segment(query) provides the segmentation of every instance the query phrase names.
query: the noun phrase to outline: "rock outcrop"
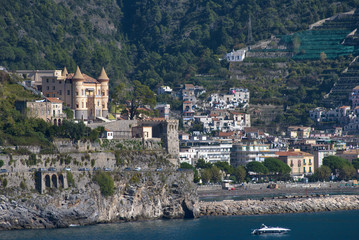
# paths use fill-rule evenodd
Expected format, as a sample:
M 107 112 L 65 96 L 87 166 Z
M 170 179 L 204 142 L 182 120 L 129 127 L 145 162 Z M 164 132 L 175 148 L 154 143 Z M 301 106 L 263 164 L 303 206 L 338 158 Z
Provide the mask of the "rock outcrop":
M 303 198 L 277 199 L 257 200 L 226 201 L 218 202 L 200 202 L 200 216 L 209 215 L 215 216 L 218 215 L 247 215 L 270 214 L 292 213 L 309 212 L 329 211 L 340 210 L 350 210 L 359 209 L 359 195 L 338 195 L 336 196 L 322 196 Z
M 113 173 L 112 175 L 115 180 L 116 191 L 112 196 L 106 197 L 101 195 L 100 187 L 96 184 L 90 181 L 85 188 L 75 188 L 64 190 L 55 190 L 47 194 L 42 195 L 34 192 L 26 192 L 18 190 L 9 190 L 7 194 L 0 195 L 0 230 L 39 228 L 48 228 L 67 227 L 73 225 L 84 225 L 100 223 L 165 218 L 194 218 L 199 216 L 198 205 L 198 198 L 196 189 L 189 179 L 193 178 L 192 174 L 169 172 L 130 172 L 126 173 Z

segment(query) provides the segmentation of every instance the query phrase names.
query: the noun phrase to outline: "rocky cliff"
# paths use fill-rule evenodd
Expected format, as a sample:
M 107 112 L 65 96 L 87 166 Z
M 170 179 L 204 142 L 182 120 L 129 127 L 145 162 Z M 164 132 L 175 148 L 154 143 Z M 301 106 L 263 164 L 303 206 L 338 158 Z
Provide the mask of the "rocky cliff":
M 194 176 L 190 173 L 170 172 L 124 172 L 120 173 L 112 173 L 115 183 L 115 193 L 111 196 L 105 197 L 101 195 L 100 187 L 91 181 L 91 177 L 84 174 L 79 181 L 89 180 L 85 187 L 79 188 L 74 188 L 63 190 L 53 189 L 47 194 L 42 195 L 33 191 L 31 192 L 20 191 L 19 189 L 8 189 L 0 195 L 0 230 L 35 228 L 46 228 L 67 227 L 73 225 L 84 225 L 108 222 L 115 222 L 165 218 L 194 218 L 199 216 L 197 191 L 190 180 Z
M 247 215 L 270 214 L 292 213 L 307 212 L 329 211 L 340 210 L 350 210 L 359 209 L 359 195 L 338 195 L 336 196 L 320 196 L 300 198 L 280 199 L 254 200 L 231 201 L 213 202 L 200 202 L 200 215 Z

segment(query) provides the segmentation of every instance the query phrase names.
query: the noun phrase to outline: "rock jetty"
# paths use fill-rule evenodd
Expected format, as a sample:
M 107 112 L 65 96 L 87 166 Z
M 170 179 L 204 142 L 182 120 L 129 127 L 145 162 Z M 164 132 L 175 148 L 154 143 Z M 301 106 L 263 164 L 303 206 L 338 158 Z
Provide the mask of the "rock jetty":
M 199 202 L 199 206 L 200 216 L 238 215 L 248 215 L 271 214 L 296 213 L 307 212 L 333 211 L 338 210 L 354 210 L 359 209 L 359 195 L 338 195 L 332 196 L 317 195 L 313 196 L 295 196 L 287 198 L 264 199 L 260 200 L 239 200 L 241 201 L 226 200 L 219 202 L 205 202 L 203 201 Z

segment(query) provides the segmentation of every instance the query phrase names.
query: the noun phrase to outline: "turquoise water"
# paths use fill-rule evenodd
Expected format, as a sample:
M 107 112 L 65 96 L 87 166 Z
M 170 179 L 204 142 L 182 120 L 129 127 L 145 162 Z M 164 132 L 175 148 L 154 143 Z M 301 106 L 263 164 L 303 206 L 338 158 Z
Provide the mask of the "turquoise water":
M 183 220 L 161 220 L 114 224 L 105 224 L 82 227 L 78 227 L 63 229 L 37 230 L 21 230 L 0 232 L 0 239 L 25 239 L 30 240 L 41 239 L 45 240 L 49 239 L 56 240 L 74 239 L 79 240 L 108 240 L 112 239 L 131 240 L 149 240 L 162 239 L 171 240 L 228 239 L 239 239 L 243 240 L 248 239 L 322 239 L 331 240 L 329 239 L 342 240 L 359 239 L 359 227 L 357 227 L 357 221 L 359 218 L 359 211 L 341 211 L 333 212 L 274 215 L 250 216 L 203 217 L 199 219 Z M 272 226 L 279 226 L 293 229 L 289 234 L 279 235 L 258 235 L 251 235 L 251 230 L 260 226 L 263 223 Z

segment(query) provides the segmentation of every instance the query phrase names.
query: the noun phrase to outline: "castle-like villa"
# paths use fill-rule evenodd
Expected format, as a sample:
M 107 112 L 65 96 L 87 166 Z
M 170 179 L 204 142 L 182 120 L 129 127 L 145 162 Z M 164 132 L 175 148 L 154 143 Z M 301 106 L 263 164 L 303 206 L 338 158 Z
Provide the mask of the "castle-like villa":
M 42 77 L 42 91 L 45 97 L 56 97 L 63 101 L 66 106 L 74 110 L 74 115 L 75 119 L 84 120 L 93 120 L 97 117 L 108 117 L 108 107 L 109 93 L 108 89 L 109 79 L 103 67 L 98 78 L 95 79 L 85 74 L 82 74 L 78 66 L 75 73 L 68 73 L 66 67 L 65 67 L 60 76 L 46 76 Z

